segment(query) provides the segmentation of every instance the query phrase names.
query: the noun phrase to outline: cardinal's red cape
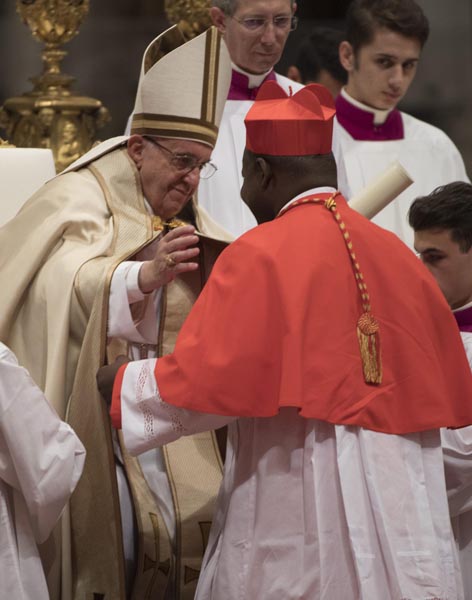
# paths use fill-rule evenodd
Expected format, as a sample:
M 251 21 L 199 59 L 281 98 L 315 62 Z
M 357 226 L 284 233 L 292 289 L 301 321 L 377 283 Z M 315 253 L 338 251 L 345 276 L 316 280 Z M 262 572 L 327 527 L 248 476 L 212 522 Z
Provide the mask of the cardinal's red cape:
M 206 413 L 246 417 L 268 417 L 277 413 L 281 407 L 297 407 L 303 417 L 319 419 L 337 424 L 353 425 L 388 433 L 402 434 L 442 427 L 461 427 L 472 423 L 472 378 L 456 322 L 435 281 L 418 259 L 396 236 L 378 227 L 348 207 L 344 199 L 337 196 L 338 210 L 349 232 L 370 293 L 372 311 L 379 323 L 383 377 L 380 385 L 365 384 L 355 324 L 363 308 L 344 238 L 331 213 L 322 205 L 306 204 L 295 207 L 273 221 L 251 230 L 226 249 L 220 257 L 202 293 L 181 330 L 174 352 L 157 361 L 155 374 L 162 398 L 172 405 Z

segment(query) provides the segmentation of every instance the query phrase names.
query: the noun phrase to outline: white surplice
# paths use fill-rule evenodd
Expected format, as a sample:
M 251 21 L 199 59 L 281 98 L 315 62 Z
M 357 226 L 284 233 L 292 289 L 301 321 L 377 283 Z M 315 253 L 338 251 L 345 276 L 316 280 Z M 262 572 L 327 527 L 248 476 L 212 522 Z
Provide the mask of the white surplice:
M 240 193 L 243 181 L 242 172 L 242 159 L 246 143 L 246 133 L 244 118 L 254 102 L 250 100 L 227 100 L 224 109 L 223 116 L 221 121 L 216 145 L 212 153 L 212 160 L 219 169 L 210 179 L 201 179 L 198 190 L 198 201 L 207 211 L 214 220 L 236 237 L 241 235 L 257 225 L 255 217 L 241 198 Z M 283 76 L 276 74 L 276 82 L 282 86 L 288 94 L 291 88 L 294 93 L 303 87 L 299 84 Z M 266 75 L 258 76 L 247 74 L 254 84 L 249 87 L 255 87 L 261 84 Z
M 126 369 L 121 391 L 122 424 L 125 443 L 131 453 L 138 454 L 186 435 L 228 425 L 228 444 L 223 481 L 196 596 L 199 600 L 464 600 L 462 583 L 449 516 L 440 434 L 437 430 L 401 436 L 384 434 L 353 427 L 339 426 L 300 417 L 296 409 L 285 408 L 272 418 L 234 418 L 203 414 L 173 407 L 160 399 L 154 374 L 155 360 L 131 362 Z
M 408 211 L 412 202 L 416 197 L 429 194 L 438 186 L 457 181 L 469 181 L 461 155 L 451 139 L 440 129 L 402 112 L 405 139 L 389 141 L 365 141 L 355 140 L 335 118 L 333 137 L 333 150 L 338 170 L 338 187 L 347 200 L 361 191 L 373 180 L 390 166 L 394 161 L 399 161 L 415 182 L 371 220 L 376 224 L 397 234 L 409 247 L 413 249 L 413 232 L 408 223 Z M 343 97 L 349 102 L 349 97 L 343 92 Z
M 472 426 L 454 430 L 448 429 L 441 430 L 441 434 L 444 456 L 451 518 L 459 555 L 466 600 L 472 599 L 472 482 L 471 478 L 472 464 Z M 472 369 L 472 333 L 460 332 L 469 362 Z
M 81 475 L 85 458 L 85 451 L 80 441 L 70 427 L 60 419 L 26 371 L 18 365 L 15 357 L 6 346 L 0 343 L 0 598 L 15 600 L 48 600 L 49 596 L 37 545 L 46 540 L 60 516 Z

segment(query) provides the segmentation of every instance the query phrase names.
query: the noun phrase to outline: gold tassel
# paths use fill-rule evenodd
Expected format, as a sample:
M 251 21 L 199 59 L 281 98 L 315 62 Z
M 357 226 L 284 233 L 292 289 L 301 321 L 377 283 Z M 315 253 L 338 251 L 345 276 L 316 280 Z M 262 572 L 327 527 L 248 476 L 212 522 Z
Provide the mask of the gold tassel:
M 370 297 L 366 283 L 353 247 L 349 232 L 339 213 L 335 199 L 340 193 L 337 192 L 327 199 L 308 196 L 296 201 L 280 211 L 278 217 L 288 210 L 298 205 L 308 203 L 323 203 L 328 210 L 332 213 L 341 231 L 352 265 L 361 299 L 363 313 L 359 318 L 357 324 L 357 334 L 360 350 L 364 379 L 367 384 L 378 385 L 382 383 L 382 368 L 379 324 L 371 312 Z
M 359 319 L 357 325 L 357 333 L 360 349 L 365 382 L 369 384 L 380 384 L 382 381 L 382 366 L 380 350 L 379 323 L 370 312 L 364 312 Z

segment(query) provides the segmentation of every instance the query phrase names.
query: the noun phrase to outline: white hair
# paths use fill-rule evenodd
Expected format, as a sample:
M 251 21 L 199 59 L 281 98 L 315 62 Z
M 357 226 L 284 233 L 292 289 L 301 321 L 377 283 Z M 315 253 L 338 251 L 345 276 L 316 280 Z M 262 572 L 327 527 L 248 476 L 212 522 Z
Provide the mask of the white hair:
M 231 16 L 236 12 L 238 0 L 212 0 L 212 6 L 218 8 L 227 15 Z M 293 10 L 294 0 L 290 0 L 290 5 Z

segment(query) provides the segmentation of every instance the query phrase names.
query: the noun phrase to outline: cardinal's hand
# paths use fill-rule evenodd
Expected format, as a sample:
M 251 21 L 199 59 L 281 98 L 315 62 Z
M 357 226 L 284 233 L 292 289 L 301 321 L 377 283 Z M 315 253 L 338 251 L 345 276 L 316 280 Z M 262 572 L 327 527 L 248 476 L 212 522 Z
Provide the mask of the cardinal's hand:
M 109 407 L 111 406 L 113 387 L 115 377 L 120 367 L 130 361 L 130 359 L 123 355 L 119 355 L 112 364 L 101 367 L 98 371 L 96 377 L 97 385 L 100 392 Z

